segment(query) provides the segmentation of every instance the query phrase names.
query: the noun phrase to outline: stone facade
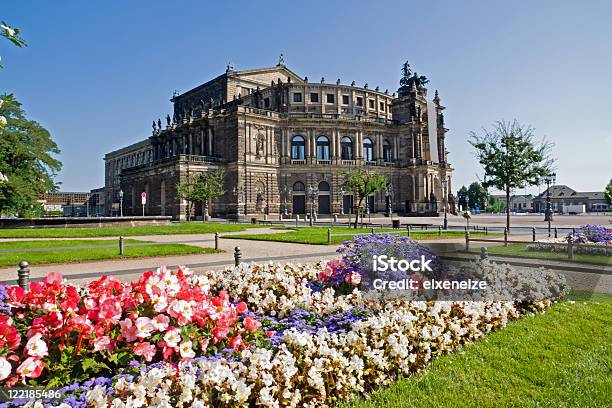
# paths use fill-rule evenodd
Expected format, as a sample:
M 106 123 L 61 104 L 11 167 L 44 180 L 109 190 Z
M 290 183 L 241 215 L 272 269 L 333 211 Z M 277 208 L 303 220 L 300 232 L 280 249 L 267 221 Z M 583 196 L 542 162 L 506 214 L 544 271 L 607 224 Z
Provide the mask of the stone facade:
M 321 81 L 313 84 L 299 77 L 281 63 L 274 67 L 235 72 L 230 65 L 224 74 L 183 94 L 173 96 L 174 113 L 154 123 L 152 136 L 141 142 L 106 155 L 106 203 L 116 203 L 120 188 L 124 191 L 123 208 L 126 215 L 141 215 L 140 193 L 147 192 L 146 215 L 170 215 L 177 219 L 185 218 L 186 205 L 177 198 L 176 184 L 202 172 L 222 170 L 226 172 L 226 194 L 208 205 L 212 214 L 218 216 L 281 214 L 303 214 L 309 211 L 312 203 L 317 214 L 349 213 L 353 200 L 351 194 L 341 190 L 343 173 L 360 166 L 386 174 L 392 184 L 391 203 L 394 212 L 409 215 L 437 213 L 443 202 L 441 180 L 448 180 L 447 191 L 451 191 L 451 168 L 447 161 L 443 107 L 437 94 L 432 100 L 427 97 L 426 79 L 412 74 L 406 63 L 398 95 L 374 88 Z M 373 213 L 387 210 L 386 192 L 381 192 L 370 198 L 368 205 Z M 306 198 L 308 187 L 318 188 L 318 196 L 312 202 Z M 195 215 L 202 215 L 199 205 Z

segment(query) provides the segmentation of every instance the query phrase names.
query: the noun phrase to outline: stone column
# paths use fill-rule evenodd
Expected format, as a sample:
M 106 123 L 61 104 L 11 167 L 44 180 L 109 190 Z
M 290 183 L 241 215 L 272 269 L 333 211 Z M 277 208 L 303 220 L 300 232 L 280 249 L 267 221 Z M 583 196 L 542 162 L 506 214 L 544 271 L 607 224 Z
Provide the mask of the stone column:
M 208 151 L 209 155 L 213 155 L 213 132 L 212 127 L 209 126 L 208 129 Z

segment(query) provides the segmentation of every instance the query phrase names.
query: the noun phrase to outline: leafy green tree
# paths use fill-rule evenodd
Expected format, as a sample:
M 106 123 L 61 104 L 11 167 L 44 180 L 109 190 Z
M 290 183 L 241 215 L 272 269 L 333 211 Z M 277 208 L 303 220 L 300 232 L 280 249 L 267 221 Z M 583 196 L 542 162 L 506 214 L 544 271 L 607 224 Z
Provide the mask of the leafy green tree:
M 605 195 L 607 199 L 609 204 L 612 204 L 612 178 L 609 183 L 607 185 L 605 189 Z
M 354 207 L 356 215 L 354 223 L 354 227 L 357 228 L 360 214 L 363 219 L 363 211 L 362 206 L 367 197 L 386 188 L 388 184 L 387 177 L 383 174 L 359 167 L 344 174 L 343 188 L 347 191 L 352 191 L 354 195 L 358 198 L 356 206 Z
M 473 208 L 479 207 L 481 210 L 485 210 L 487 206 L 488 193 L 486 189 L 482 185 L 481 183 L 477 182 L 472 182 L 468 188 L 468 195 L 470 206 Z
M 0 115 L 7 117 L 7 123 L 0 131 L 0 213 L 5 214 L 16 214 L 22 216 L 31 216 L 41 210 L 41 206 L 38 201 L 41 195 L 49 191 L 57 191 L 57 186 L 54 180 L 62 165 L 54 156 L 60 153 L 60 149 L 51 138 L 50 133 L 35 121 L 27 119 L 21 105 L 12 94 L 0 96 L 2 103 L 0 110 Z
M 491 212 L 498 213 L 504 211 L 505 207 L 505 205 L 504 201 L 500 200 L 496 197 L 492 195 L 490 195 L 488 199 L 488 207 Z
M 457 203 L 464 211 L 468 209 L 468 189 L 464 186 L 463 186 L 457 191 L 457 195 L 458 199 Z
M 487 188 L 492 186 L 505 192 L 507 203 L 510 199 L 510 190 L 528 185 L 538 185 L 543 177 L 551 172 L 554 161 L 550 155 L 552 144 L 544 140 L 536 142 L 533 127 L 520 125 L 515 119 L 513 122 L 498 121 L 493 126 L 492 130 L 483 129 L 482 135 L 471 132 L 469 143 L 475 148 L 477 157 L 485 172 L 485 179 L 483 186 Z M 510 208 L 506 205 L 506 228 L 510 233 Z
M 217 198 L 225 194 L 224 184 L 225 176 L 225 171 L 217 171 L 213 172 L 201 173 L 194 178 L 189 196 L 193 202 L 200 202 L 202 205 L 203 221 L 207 221 L 208 211 L 208 204 L 209 200 Z
M 0 25 L 0 38 L 5 38 L 16 46 L 20 48 L 26 46 L 25 41 L 19 36 L 20 30 L 17 28 L 10 27 L 7 23 L 3 21 Z M 0 69 L 4 66 L 0 65 Z

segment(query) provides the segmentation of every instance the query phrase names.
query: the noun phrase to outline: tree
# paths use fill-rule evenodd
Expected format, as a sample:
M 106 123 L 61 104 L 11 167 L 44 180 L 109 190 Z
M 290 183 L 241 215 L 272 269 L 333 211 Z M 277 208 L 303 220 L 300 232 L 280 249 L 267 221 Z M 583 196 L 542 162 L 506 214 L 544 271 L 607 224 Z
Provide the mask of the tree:
M 192 187 L 191 188 L 191 192 L 189 196 L 193 202 L 201 202 L 203 217 L 203 221 L 207 221 L 208 211 L 208 204 L 209 200 L 217 198 L 225 194 L 224 184 L 225 174 L 224 170 L 213 172 L 201 173 L 194 178 Z
M 57 173 L 61 168 L 61 163 L 53 156 L 60 153 L 60 149 L 52 140 L 49 132 L 36 122 L 27 119 L 19 103 L 12 94 L 0 96 L 3 102 L 0 108 L 0 115 L 7 117 L 7 125 L 0 129 L 0 190 L 0 213 L 5 214 L 16 214 L 22 216 L 31 216 L 41 209 L 39 198 L 45 192 L 58 190 L 54 180 Z
M 468 209 L 468 189 L 464 186 L 462 186 L 457 192 L 457 196 L 458 200 L 457 203 L 464 211 Z
M 483 186 L 487 188 L 492 186 L 506 193 L 506 203 L 510 202 L 510 190 L 528 185 L 538 185 L 544 176 L 550 174 L 554 160 L 550 155 L 552 144 L 543 139 L 539 142 L 535 141 L 534 131 L 532 127 L 522 125 L 516 120 L 511 122 L 499 121 L 494 124 L 492 130 L 483 129 L 484 135 L 479 135 L 471 131 L 469 143 L 476 149 L 475 155 L 484 169 L 485 179 Z M 510 208 L 506 205 L 506 228 L 510 233 Z
M 472 208 L 476 208 L 477 207 L 483 210 L 487 207 L 488 192 L 482 185 L 482 184 L 478 182 L 474 182 L 469 185 L 468 191 L 468 196 L 469 202 Z
M 343 188 L 347 191 L 352 191 L 358 198 L 357 205 L 354 207 L 356 214 L 354 225 L 356 229 L 358 226 L 359 215 L 362 214 L 361 208 L 364 201 L 370 195 L 381 191 L 387 187 L 388 183 L 387 177 L 383 174 L 362 168 L 357 168 L 344 174 Z
M 607 199 L 608 200 L 608 204 L 612 204 L 612 178 L 609 183 L 607 185 L 605 189 L 605 196 Z
M 25 41 L 19 35 L 20 31 L 18 28 L 14 28 L 9 26 L 6 22 L 2 21 L 0 25 L 0 38 L 4 38 L 8 40 L 16 46 L 20 48 L 26 46 Z M 4 68 L 1 64 L 0 68 Z
M 505 208 L 505 204 L 504 201 L 500 200 L 496 197 L 492 195 L 490 195 L 488 199 L 488 207 L 491 212 L 498 213 L 502 212 Z

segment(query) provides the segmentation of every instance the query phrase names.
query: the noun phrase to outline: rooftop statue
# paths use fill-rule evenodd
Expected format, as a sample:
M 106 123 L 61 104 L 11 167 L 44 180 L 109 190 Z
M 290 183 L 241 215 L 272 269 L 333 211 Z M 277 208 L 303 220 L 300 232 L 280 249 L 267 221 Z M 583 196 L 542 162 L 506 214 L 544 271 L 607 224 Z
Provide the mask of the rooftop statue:
M 417 87 L 421 87 L 429 83 L 429 81 L 426 76 L 420 75 L 419 77 L 418 73 L 412 71 L 409 63 L 405 62 L 402 67 L 401 72 L 402 70 L 402 77 L 400 80 L 400 85 L 404 87 L 410 87 L 414 83 Z

